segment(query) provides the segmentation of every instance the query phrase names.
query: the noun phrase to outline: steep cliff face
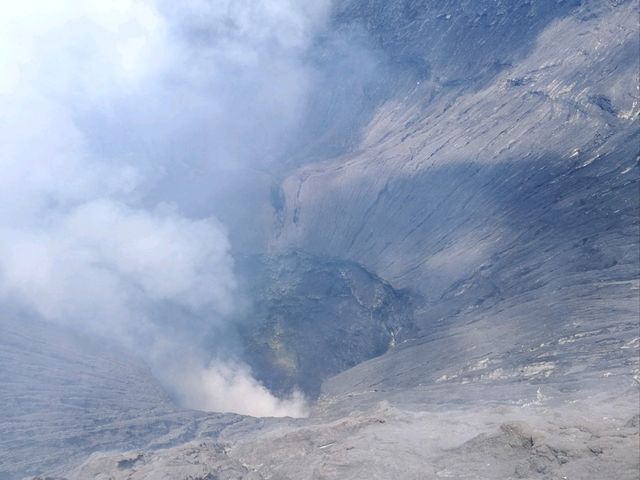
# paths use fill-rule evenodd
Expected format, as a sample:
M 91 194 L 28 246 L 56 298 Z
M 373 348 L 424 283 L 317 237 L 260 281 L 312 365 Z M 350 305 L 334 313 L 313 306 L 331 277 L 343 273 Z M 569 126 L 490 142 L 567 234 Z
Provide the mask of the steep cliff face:
M 529 269 L 524 280 L 532 277 L 530 262 L 547 249 L 574 251 L 574 255 L 557 255 L 542 268 L 588 269 L 587 262 L 635 265 L 633 230 L 637 216 L 638 85 L 637 6 L 633 3 L 594 5 L 592 1 L 546 27 L 521 59 L 497 73 L 489 83 L 470 80 L 461 87 L 447 87 L 435 81 L 423 82 L 401 97 L 388 101 L 377 111 L 355 153 L 297 171 L 283 182 L 285 219 L 274 234 L 274 243 L 285 248 L 292 244 L 317 254 L 330 253 L 359 262 L 396 286 L 414 288 L 436 300 L 455 282 L 494 267 L 498 256 L 528 257 L 503 263 Z M 493 41 L 490 28 L 483 37 L 455 42 L 447 40 L 447 45 L 476 45 L 482 40 Z M 461 48 L 465 55 L 448 54 L 449 65 L 467 65 L 467 48 Z M 427 28 L 425 46 L 431 39 Z
M 398 399 L 407 397 L 407 388 L 417 388 L 433 402 L 452 393 L 425 393 L 426 385 L 478 383 L 503 386 L 503 399 L 516 395 L 513 380 L 578 389 L 614 375 L 630 386 L 638 373 L 637 347 L 639 202 L 638 187 L 639 119 L 637 5 L 632 2 L 553 3 L 554 7 L 530 1 L 522 4 L 474 3 L 472 10 L 443 3 L 378 5 L 344 5 L 344 15 L 375 14 L 363 21 L 383 47 L 414 59 L 422 49 L 429 74 L 410 90 L 383 104 L 368 125 L 358 148 L 352 153 L 298 170 L 283 182 L 283 207 L 272 238 L 277 248 L 297 247 L 321 256 L 330 253 L 361 264 L 394 286 L 418 291 L 427 301 L 416 317 L 421 334 L 380 358 L 363 364 L 327 382 L 326 395 L 349 395 L 355 390 L 377 399 L 398 391 Z M 514 33 L 521 21 L 530 26 L 521 34 L 534 36 L 524 41 Z M 405 12 L 413 4 L 420 13 L 416 19 Z M 446 54 L 429 47 L 444 42 Z M 386 30 L 380 26 L 390 19 L 392 27 Z M 480 394 L 492 397 L 500 388 Z
M 403 0 L 391 2 L 380 0 L 347 0 L 336 2 L 334 16 L 336 23 L 346 30 L 361 27 L 370 35 L 372 44 L 387 53 L 392 62 L 426 78 L 451 86 L 489 80 L 499 71 L 512 65 L 527 54 L 537 36 L 553 21 L 568 14 L 584 2 L 577 0 L 485 1 L 457 1 Z

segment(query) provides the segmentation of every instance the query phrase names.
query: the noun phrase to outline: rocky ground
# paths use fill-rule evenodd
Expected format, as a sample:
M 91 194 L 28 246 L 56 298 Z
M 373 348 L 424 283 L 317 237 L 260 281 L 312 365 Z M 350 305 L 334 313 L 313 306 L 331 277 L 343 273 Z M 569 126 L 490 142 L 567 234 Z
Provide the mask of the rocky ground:
M 329 479 L 385 479 L 394 476 L 410 479 L 468 478 L 489 480 L 526 478 L 545 479 L 575 479 L 598 478 L 634 479 L 638 477 L 638 415 L 628 417 L 638 399 L 637 392 L 629 392 L 621 397 L 586 398 L 582 401 L 560 402 L 537 397 L 524 404 L 478 407 L 461 407 L 440 411 L 425 406 L 420 410 L 407 410 L 383 401 L 371 409 L 357 410 L 338 418 L 317 413 L 312 419 L 259 429 L 250 433 L 231 425 L 214 438 L 203 437 L 170 449 L 140 450 L 115 454 L 96 453 L 65 478 L 74 479 L 293 479 L 306 478 Z

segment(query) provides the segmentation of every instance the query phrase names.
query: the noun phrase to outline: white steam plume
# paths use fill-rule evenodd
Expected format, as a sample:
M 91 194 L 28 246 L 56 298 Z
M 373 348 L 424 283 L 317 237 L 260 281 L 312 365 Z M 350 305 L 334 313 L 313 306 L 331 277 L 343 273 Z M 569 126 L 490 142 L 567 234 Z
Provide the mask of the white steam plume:
M 181 320 L 203 329 L 221 323 L 234 308 L 235 280 L 226 229 L 208 212 L 191 216 L 190 202 L 200 193 L 196 191 L 176 201 L 170 186 L 189 184 L 184 175 L 205 172 L 212 190 L 221 182 L 221 168 L 258 161 L 261 154 L 272 151 L 301 114 L 310 76 L 300 59 L 327 12 L 327 3 L 286 0 L 197 0 L 189 2 L 138 0 L 26 0 L 1 3 L 0 31 L 0 301 L 43 318 L 110 337 L 142 353 L 158 376 L 189 406 L 259 415 L 302 415 L 305 411 L 300 396 L 279 401 L 254 379 L 244 364 L 198 356 L 181 355 L 198 340 L 188 329 L 180 331 Z M 184 314 L 182 319 L 157 318 L 165 308 Z

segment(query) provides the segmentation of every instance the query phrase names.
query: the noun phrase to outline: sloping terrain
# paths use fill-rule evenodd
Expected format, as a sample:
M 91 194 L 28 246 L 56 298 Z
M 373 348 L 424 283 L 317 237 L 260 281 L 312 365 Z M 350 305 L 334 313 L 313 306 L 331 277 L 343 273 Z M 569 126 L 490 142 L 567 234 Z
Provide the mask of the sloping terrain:
M 38 321 L 16 320 L 6 314 L 2 320 L 0 340 L 0 404 L 2 408 L 2 421 L 0 425 L 0 479 L 12 479 L 19 475 L 34 474 L 42 470 L 80 461 L 93 451 L 127 448 L 144 445 L 175 427 L 189 421 L 195 416 L 191 413 L 178 411 L 142 362 L 118 347 L 93 339 L 80 337 L 62 328 Z
M 496 74 L 489 83 L 472 81 L 451 87 L 435 79 L 423 81 L 403 97 L 388 101 L 377 111 L 355 153 L 297 171 L 283 183 L 285 220 L 274 236 L 274 243 L 286 247 L 292 244 L 319 255 L 329 253 L 356 261 L 397 287 L 409 286 L 436 300 L 456 282 L 471 276 L 482 267 L 486 278 L 494 270 L 505 268 L 493 259 L 499 255 L 510 268 L 522 269 L 520 285 L 539 273 L 526 264 L 547 249 L 574 251 L 572 256 L 546 258 L 546 268 L 561 268 L 554 275 L 560 279 L 574 269 L 607 268 L 608 255 L 621 256 L 624 264 L 635 266 L 637 200 L 638 111 L 637 7 L 632 1 L 614 5 L 604 2 L 589 2 L 568 17 L 551 24 L 534 42 L 527 56 Z M 451 65 L 467 61 L 454 55 L 449 58 Z
M 287 218 L 273 240 L 285 249 L 290 243 L 319 255 L 335 252 L 368 268 L 397 288 L 408 287 L 420 292 L 428 300 L 415 319 L 422 332 L 382 357 L 363 364 L 328 381 L 324 391 L 330 396 L 377 389 L 403 398 L 408 388 L 430 388 L 433 383 L 503 383 L 506 398 L 513 382 L 561 383 L 563 389 L 575 391 L 606 376 L 620 376 L 624 385 L 633 386 L 638 377 L 638 245 L 639 231 L 638 166 L 638 83 L 637 4 L 586 2 L 565 18 L 554 21 L 540 33 L 531 50 L 486 82 L 469 82 L 451 88 L 431 81 L 380 108 L 356 153 L 297 171 L 283 183 Z
M 309 158 L 295 158 L 274 176 L 283 180 L 259 204 L 271 204 L 271 237 L 245 265 L 256 323 L 241 324 L 239 334 L 258 379 L 282 393 L 295 384 L 320 395 L 308 419 L 262 419 L 184 411 L 170 403 L 142 364 L 102 345 L 79 347 L 73 338 L 50 327 L 7 321 L 0 338 L 0 397 L 10 413 L 0 427 L 0 479 L 44 471 L 68 479 L 379 479 L 396 478 L 511 479 L 636 479 L 640 473 L 638 412 L 640 376 L 640 51 L 637 1 L 521 1 L 348 0 L 336 3 L 332 25 L 340 32 L 356 35 L 384 65 L 373 93 L 363 88 L 355 115 L 328 104 L 323 112 L 358 131 L 319 133 Z M 322 144 L 338 137 L 342 143 L 334 150 Z M 319 104 L 348 94 L 318 96 Z M 317 158 L 322 151 L 341 155 Z M 309 120 L 310 129 L 323 124 Z

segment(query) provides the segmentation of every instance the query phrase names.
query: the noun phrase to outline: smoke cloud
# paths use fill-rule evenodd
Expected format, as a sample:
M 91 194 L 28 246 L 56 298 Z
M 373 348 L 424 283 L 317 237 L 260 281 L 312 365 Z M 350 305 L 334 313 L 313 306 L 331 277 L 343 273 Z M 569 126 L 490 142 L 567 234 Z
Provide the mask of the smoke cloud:
M 280 399 L 271 394 L 266 388 L 252 377 L 251 373 L 246 365 L 228 360 L 215 360 L 203 366 L 196 360 L 180 371 L 174 371 L 170 368 L 163 370 L 163 374 L 169 376 L 170 382 L 177 391 L 177 396 L 185 406 L 196 409 L 238 413 L 259 416 L 279 417 L 283 416 L 300 417 L 306 416 L 308 411 L 305 398 L 300 392 L 295 391 L 287 398 Z
M 156 375 L 186 406 L 265 416 L 304 415 L 304 402 L 300 394 L 281 401 L 269 393 L 240 361 L 221 358 L 201 348 L 199 338 L 228 321 L 237 299 L 231 245 L 226 227 L 215 218 L 216 206 L 207 204 L 213 190 L 224 189 L 233 169 L 252 168 L 274 156 L 303 113 L 313 71 L 302 60 L 317 31 L 323 27 L 328 11 L 327 1 L 265 0 L 196 0 L 189 2 L 138 0 L 25 0 L 3 3 L 0 18 L 0 171 L 0 299 L 4 304 L 54 322 L 111 338 L 138 352 L 148 361 Z

